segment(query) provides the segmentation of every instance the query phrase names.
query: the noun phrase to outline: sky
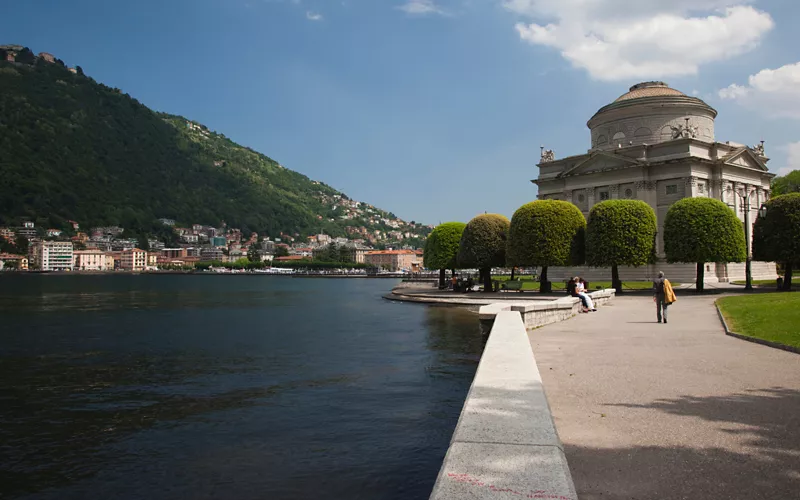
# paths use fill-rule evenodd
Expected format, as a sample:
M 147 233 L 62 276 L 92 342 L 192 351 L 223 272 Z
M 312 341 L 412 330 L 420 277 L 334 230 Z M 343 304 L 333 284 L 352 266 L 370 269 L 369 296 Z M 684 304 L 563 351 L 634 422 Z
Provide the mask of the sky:
M 586 152 L 590 144 L 586 121 L 599 109 L 641 81 L 662 80 L 689 95 L 696 95 L 718 110 L 715 138 L 753 145 L 763 138 L 773 173 L 800 168 L 800 2 L 792 0 L 140 0 L 131 3 L 102 0 L 24 0 L 0 18 L 0 43 L 15 43 L 53 54 L 107 85 L 120 88 L 153 109 L 183 115 L 279 161 L 283 165 L 404 218 L 430 224 L 468 219 L 485 212 L 510 215 L 521 205 L 535 199 L 540 145 L 554 150 L 556 158 Z

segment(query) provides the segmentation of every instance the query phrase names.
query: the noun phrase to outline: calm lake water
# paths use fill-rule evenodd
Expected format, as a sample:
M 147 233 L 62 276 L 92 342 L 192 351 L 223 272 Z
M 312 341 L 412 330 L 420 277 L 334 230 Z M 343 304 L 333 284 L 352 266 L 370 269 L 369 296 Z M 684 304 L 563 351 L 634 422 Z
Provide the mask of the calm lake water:
M 128 499 L 427 499 L 433 486 L 484 345 L 476 315 L 466 310 L 389 302 L 381 298 L 396 282 L 383 279 L 303 279 L 269 276 L 94 275 L 0 275 L 0 498 L 70 499 L 75 498 Z

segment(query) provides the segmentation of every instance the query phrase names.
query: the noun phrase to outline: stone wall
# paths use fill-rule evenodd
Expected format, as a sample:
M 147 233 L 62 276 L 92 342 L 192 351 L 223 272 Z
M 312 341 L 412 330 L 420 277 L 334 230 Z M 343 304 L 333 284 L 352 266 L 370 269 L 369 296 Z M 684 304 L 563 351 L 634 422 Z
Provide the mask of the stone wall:
M 515 304 L 508 304 L 500 302 L 494 303 L 480 307 L 479 312 L 479 318 L 484 327 L 491 326 L 499 312 L 510 311 L 519 312 L 526 328 L 534 328 L 548 324 L 566 320 L 579 313 L 581 309 L 581 302 L 579 298 L 564 296 L 563 298 L 547 301 L 537 301 L 537 303 Z M 605 304 L 614 298 L 616 292 L 613 288 L 588 293 L 596 306 Z
M 534 498 L 560 500 L 577 500 L 577 495 L 546 397 L 541 378 L 520 313 L 512 311 L 499 311 L 495 321 L 431 496 L 432 500 L 490 499 L 507 498 Z

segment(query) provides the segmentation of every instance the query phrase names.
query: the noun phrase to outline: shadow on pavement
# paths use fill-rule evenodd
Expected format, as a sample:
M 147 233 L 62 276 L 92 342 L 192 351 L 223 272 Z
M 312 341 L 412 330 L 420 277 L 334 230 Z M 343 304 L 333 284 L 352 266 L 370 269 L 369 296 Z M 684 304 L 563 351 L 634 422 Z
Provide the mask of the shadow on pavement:
M 580 498 L 584 500 L 608 499 L 781 499 L 800 498 L 800 391 L 776 387 L 722 396 L 698 397 L 688 396 L 672 399 L 657 400 L 647 405 L 611 405 L 638 408 L 649 408 L 680 416 L 694 417 L 722 424 L 723 432 L 740 435 L 741 443 L 736 451 L 717 447 L 707 448 L 684 446 L 649 446 L 602 449 L 568 445 L 565 450 Z

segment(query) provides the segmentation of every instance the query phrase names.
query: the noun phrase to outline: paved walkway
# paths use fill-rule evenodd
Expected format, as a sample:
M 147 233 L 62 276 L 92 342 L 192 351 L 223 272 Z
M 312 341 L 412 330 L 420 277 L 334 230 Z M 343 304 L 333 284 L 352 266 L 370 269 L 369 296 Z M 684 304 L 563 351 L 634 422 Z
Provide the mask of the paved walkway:
M 786 352 L 725 336 L 712 303 L 716 297 L 680 297 L 677 303 L 669 308 L 669 324 L 656 324 L 652 297 L 622 297 L 594 312 L 528 332 L 580 500 L 643 499 L 800 499 L 800 355 Z

